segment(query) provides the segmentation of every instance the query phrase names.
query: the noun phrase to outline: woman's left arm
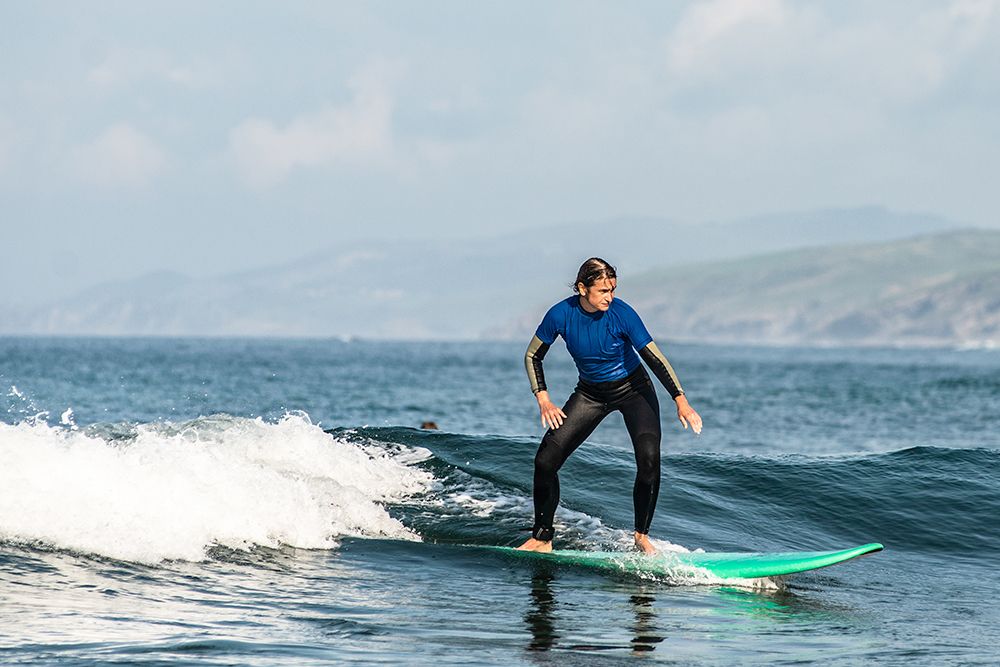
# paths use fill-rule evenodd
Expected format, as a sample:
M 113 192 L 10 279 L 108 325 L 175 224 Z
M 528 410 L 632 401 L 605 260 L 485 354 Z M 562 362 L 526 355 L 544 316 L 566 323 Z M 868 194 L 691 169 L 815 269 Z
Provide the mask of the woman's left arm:
M 696 435 L 701 433 L 702 427 L 702 421 L 700 416 L 689 404 L 684 393 L 679 380 L 669 362 L 659 349 L 655 343 L 651 341 L 639 351 L 640 356 L 650 368 L 654 374 L 676 402 L 678 418 L 686 430 L 689 424 Z

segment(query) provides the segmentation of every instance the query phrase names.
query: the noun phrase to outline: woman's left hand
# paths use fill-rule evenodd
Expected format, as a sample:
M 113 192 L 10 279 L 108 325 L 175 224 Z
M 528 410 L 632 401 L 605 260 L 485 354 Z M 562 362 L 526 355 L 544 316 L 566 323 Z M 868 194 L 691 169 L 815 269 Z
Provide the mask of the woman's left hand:
M 702 420 L 699 414 L 692 408 L 683 393 L 675 398 L 677 409 L 678 418 L 686 430 L 690 425 L 695 434 L 700 434 L 702 427 Z

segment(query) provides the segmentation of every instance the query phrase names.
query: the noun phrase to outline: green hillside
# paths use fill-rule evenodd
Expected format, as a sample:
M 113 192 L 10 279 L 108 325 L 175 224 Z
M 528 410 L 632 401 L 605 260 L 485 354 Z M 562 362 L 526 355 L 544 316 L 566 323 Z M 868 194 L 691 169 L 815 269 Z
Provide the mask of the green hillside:
M 741 342 L 830 344 L 985 344 L 1000 340 L 1000 231 L 966 230 L 885 243 L 813 248 L 755 256 L 749 258 L 676 267 L 623 277 L 620 295 L 636 305 L 650 325 L 665 338 Z

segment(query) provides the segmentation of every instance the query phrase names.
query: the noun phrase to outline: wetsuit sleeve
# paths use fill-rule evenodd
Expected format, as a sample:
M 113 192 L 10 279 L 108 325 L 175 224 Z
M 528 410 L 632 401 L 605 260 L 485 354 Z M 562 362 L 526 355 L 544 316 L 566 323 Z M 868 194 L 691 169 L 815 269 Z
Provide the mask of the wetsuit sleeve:
M 533 393 L 536 394 L 547 389 L 544 379 L 542 364 L 542 360 L 549 349 L 550 345 L 543 342 L 538 335 L 534 335 L 530 343 L 525 354 L 525 365 Z
M 655 342 L 651 342 L 639 351 L 640 356 L 649 367 L 674 400 L 680 395 L 684 394 L 681 384 L 669 362 L 659 349 Z

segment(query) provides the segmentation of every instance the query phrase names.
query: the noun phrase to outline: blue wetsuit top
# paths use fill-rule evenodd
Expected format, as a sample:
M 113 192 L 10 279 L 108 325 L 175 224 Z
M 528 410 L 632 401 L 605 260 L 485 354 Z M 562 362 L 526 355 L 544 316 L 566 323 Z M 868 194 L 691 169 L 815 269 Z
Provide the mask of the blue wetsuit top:
M 635 310 L 621 299 L 613 299 L 608 310 L 591 313 L 584 310 L 576 294 L 551 306 L 534 334 L 547 346 L 551 345 L 557 336 L 562 336 L 583 380 L 592 383 L 608 382 L 625 378 L 641 364 L 635 350 L 643 350 L 653 339 Z

